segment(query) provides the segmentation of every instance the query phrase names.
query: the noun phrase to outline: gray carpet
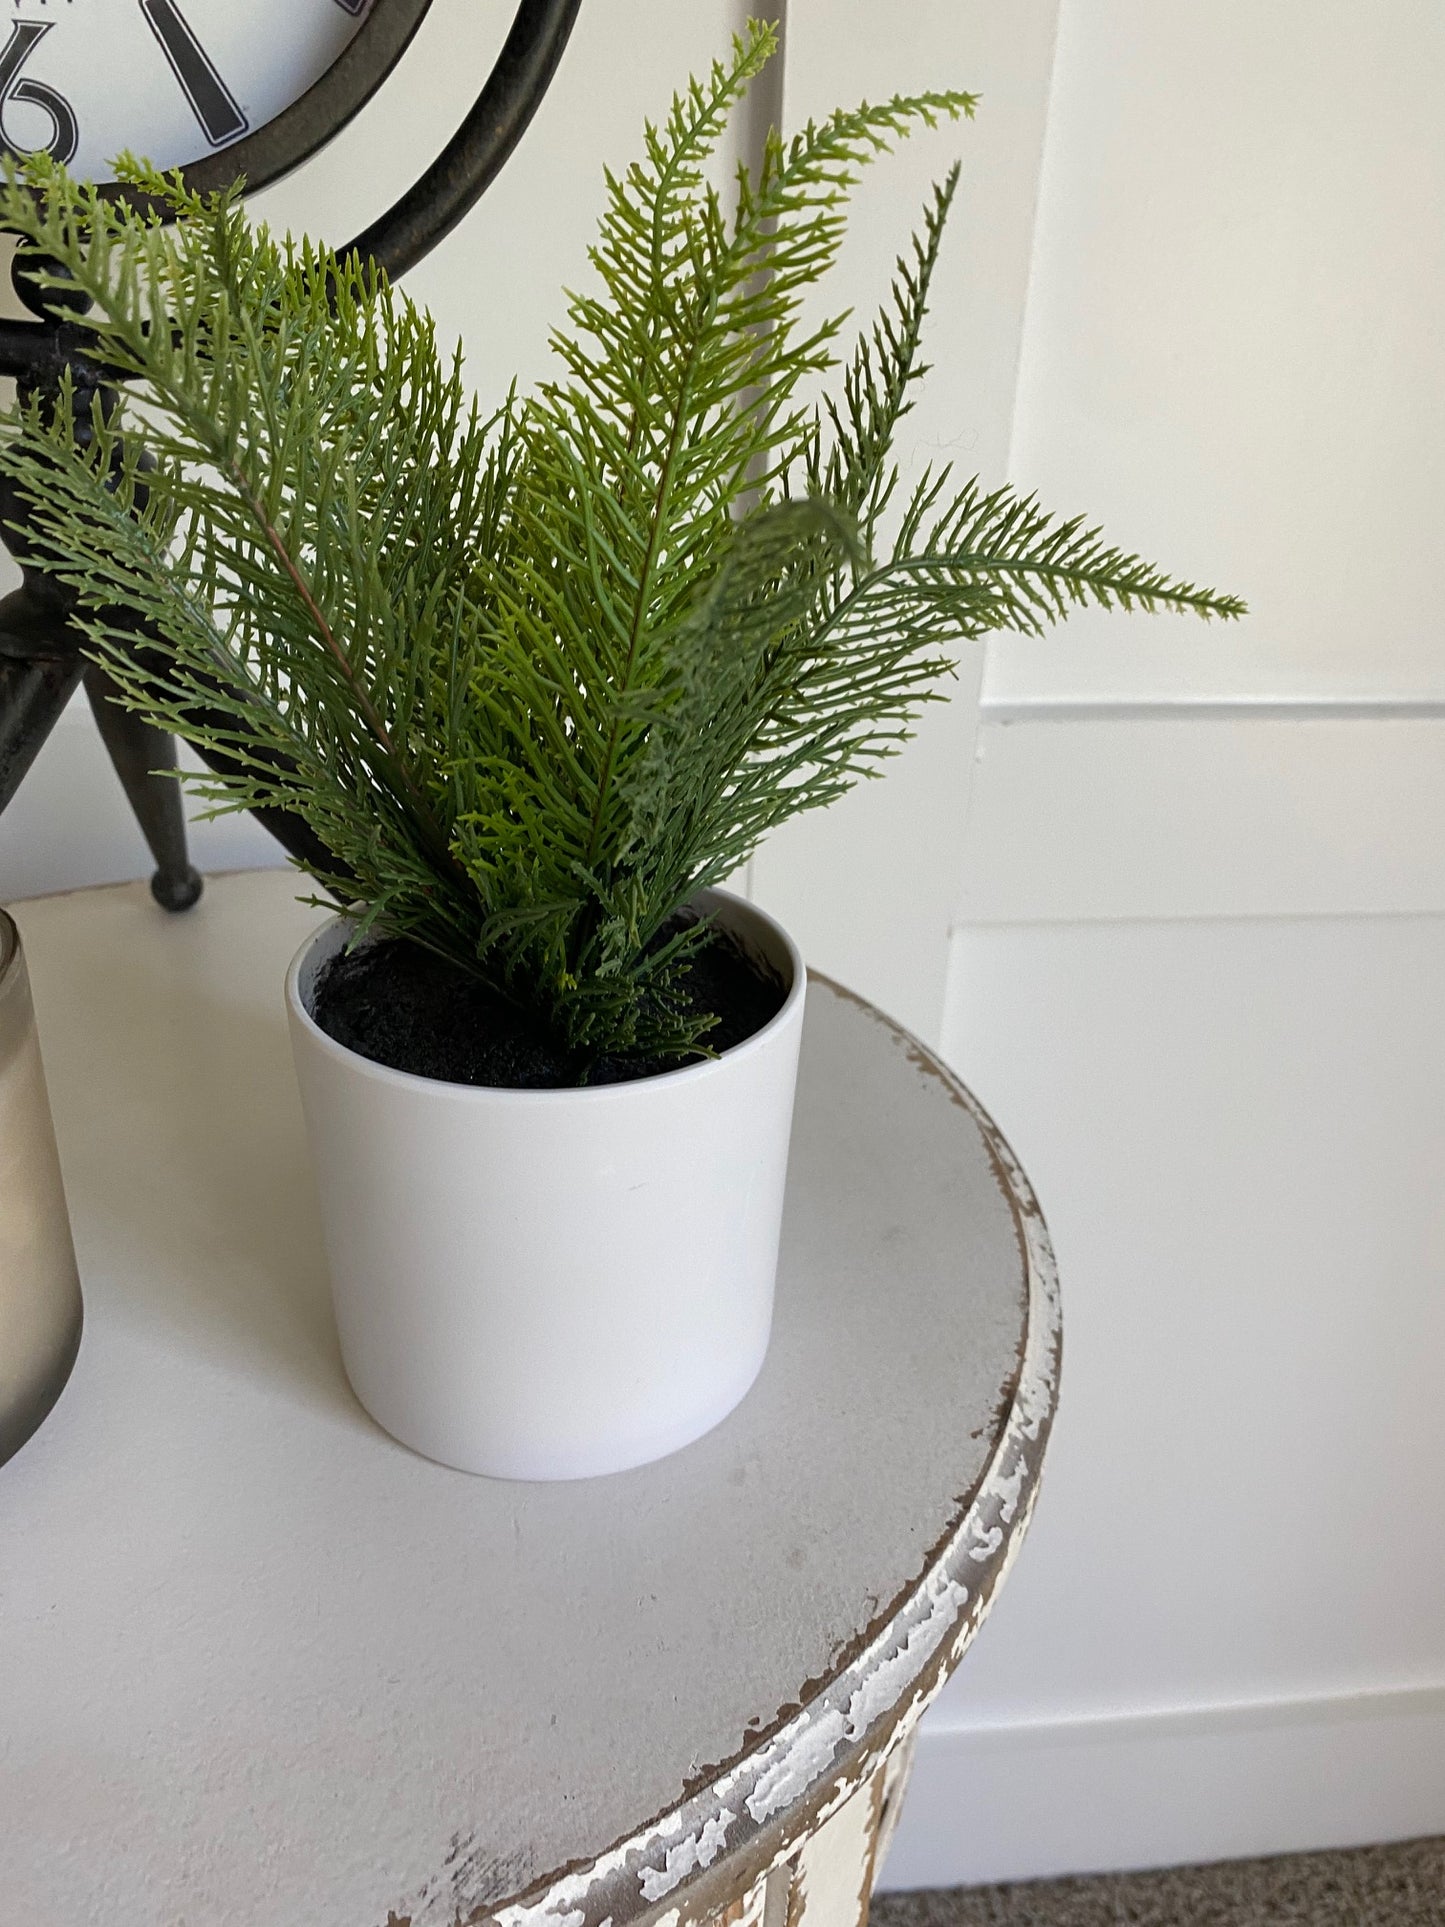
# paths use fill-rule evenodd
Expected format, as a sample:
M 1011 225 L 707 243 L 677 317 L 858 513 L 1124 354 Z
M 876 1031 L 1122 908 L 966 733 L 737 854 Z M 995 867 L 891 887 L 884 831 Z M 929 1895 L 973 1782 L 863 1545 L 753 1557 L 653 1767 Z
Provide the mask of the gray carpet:
M 1287 1856 L 1134 1874 L 1095 1876 L 981 1888 L 946 1889 L 877 1895 L 871 1910 L 872 1927 L 1445 1927 L 1445 1836 L 1392 1845 Z

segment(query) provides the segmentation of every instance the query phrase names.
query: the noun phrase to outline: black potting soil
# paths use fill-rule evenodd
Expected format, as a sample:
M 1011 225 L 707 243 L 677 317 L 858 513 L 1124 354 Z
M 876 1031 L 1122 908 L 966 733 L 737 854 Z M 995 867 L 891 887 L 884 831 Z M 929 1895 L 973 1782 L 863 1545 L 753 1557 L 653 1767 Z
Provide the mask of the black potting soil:
M 329 1036 L 360 1055 L 398 1070 L 454 1083 L 526 1089 L 560 1088 L 626 1081 L 680 1068 L 686 1059 L 585 1058 L 561 1049 L 542 1027 L 454 965 L 404 940 L 388 939 L 334 956 L 320 973 L 311 1002 L 314 1019 Z M 707 1048 L 716 1055 L 750 1037 L 778 1012 L 786 995 L 782 980 L 746 953 L 728 933 L 720 932 L 694 955 L 684 988 L 694 1008 L 714 1013 L 720 1021 L 706 1035 Z

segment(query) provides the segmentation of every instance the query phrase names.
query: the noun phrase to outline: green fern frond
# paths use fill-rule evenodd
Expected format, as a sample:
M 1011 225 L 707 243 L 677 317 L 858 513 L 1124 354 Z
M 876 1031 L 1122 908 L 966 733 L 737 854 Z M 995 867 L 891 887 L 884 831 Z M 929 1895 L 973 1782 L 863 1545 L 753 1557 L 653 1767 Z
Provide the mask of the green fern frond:
M 935 191 L 908 253 L 898 258 L 891 294 L 870 330 L 861 336 L 843 378 L 841 397 L 824 396 L 801 459 L 808 491 L 834 501 L 860 517 L 870 541 L 896 487 L 896 471 L 888 462 L 898 423 L 912 406 L 911 390 L 929 371 L 918 359 L 930 285 L 961 172 L 956 163 Z M 823 422 L 829 429 L 829 445 L 824 449 Z
M 192 742 L 216 764 L 196 785 L 212 809 L 267 808 L 299 815 L 332 857 L 317 880 L 379 928 L 448 957 L 540 1016 L 577 1059 L 704 1051 L 712 1019 L 686 997 L 687 971 L 708 930 L 676 915 L 699 887 L 722 879 L 788 816 L 827 804 L 895 755 L 963 642 L 1002 628 L 1037 630 L 1082 602 L 1236 616 L 1241 605 L 1166 576 L 1018 495 L 928 475 L 900 507 L 890 447 L 920 382 L 922 324 L 958 170 L 937 188 L 883 308 L 819 408 L 808 397 L 836 364 L 844 316 L 805 317 L 805 298 L 835 262 L 860 171 L 915 128 L 971 115 L 971 95 L 933 92 L 842 111 L 779 139 L 723 194 L 709 172 L 732 115 L 775 47 L 773 28 L 753 22 L 725 60 L 680 92 L 630 168 L 608 176 L 589 287 L 569 297 L 552 380 L 484 418 L 426 316 L 366 265 L 250 225 L 235 195 L 201 198 L 133 160 L 122 167 L 142 201 L 114 202 L 45 159 L 4 170 L 0 224 L 20 235 L 56 304 L 88 296 L 89 380 L 16 404 L 4 424 L 0 463 L 31 505 L 34 561 L 62 584 L 92 649 L 133 706 Z

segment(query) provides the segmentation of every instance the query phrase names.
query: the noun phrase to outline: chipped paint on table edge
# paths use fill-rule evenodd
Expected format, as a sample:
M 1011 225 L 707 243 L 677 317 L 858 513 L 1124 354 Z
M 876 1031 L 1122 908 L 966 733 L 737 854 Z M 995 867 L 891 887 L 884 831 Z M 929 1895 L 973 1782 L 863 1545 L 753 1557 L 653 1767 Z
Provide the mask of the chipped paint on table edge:
M 980 1627 L 1024 1536 L 1034 1504 L 1057 1399 L 1062 1347 L 1059 1285 L 1051 1241 L 1033 1189 L 1002 1133 L 961 1080 L 923 1043 L 856 993 L 812 970 L 809 981 L 852 1004 L 885 1029 L 921 1075 L 937 1079 L 977 1126 L 1013 1218 L 1025 1272 L 1026 1314 L 1018 1377 L 994 1450 L 963 1511 L 893 1611 L 795 1714 L 668 1811 L 586 1863 L 557 1870 L 507 1902 L 480 1903 L 460 1889 L 474 1860 L 464 1851 L 453 1858 L 453 1874 L 429 1883 L 411 1911 L 387 1913 L 387 1927 L 569 1927 L 692 1927 L 798 1850 L 799 1843 L 841 1807 L 913 1731 Z

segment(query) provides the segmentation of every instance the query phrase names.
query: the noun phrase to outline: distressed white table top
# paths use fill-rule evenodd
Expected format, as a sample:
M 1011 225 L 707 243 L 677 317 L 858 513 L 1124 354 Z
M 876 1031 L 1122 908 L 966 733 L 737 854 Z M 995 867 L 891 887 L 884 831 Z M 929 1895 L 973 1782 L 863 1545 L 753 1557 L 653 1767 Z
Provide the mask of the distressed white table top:
M 773 1346 L 759 1384 L 722 1428 L 669 1461 L 600 1481 L 544 1487 L 476 1480 L 413 1456 L 373 1426 L 349 1393 L 337 1354 L 282 1013 L 282 967 L 319 914 L 294 902 L 295 878 L 275 871 L 216 879 L 191 915 L 167 920 L 137 884 L 20 904 L 86 1296 L 87 1330 L 73 1380 L 48 1424 L 0 1474 L 0 1889 L 5 1917 L 32 1927 L 377 1927 L 472 1920 L 517 1901 L 510 1918 L 599 1927 L 686 1906 L 728 1855 L 764 1856 L 931 1696 L 980 1616 L 1027 1516 L 1055 1395 L 1059 1326 L 1046 1238 L 1026 1185 L 972 1101 L 919 1047 L 854 998 L 816 981 L 811 989 Z

